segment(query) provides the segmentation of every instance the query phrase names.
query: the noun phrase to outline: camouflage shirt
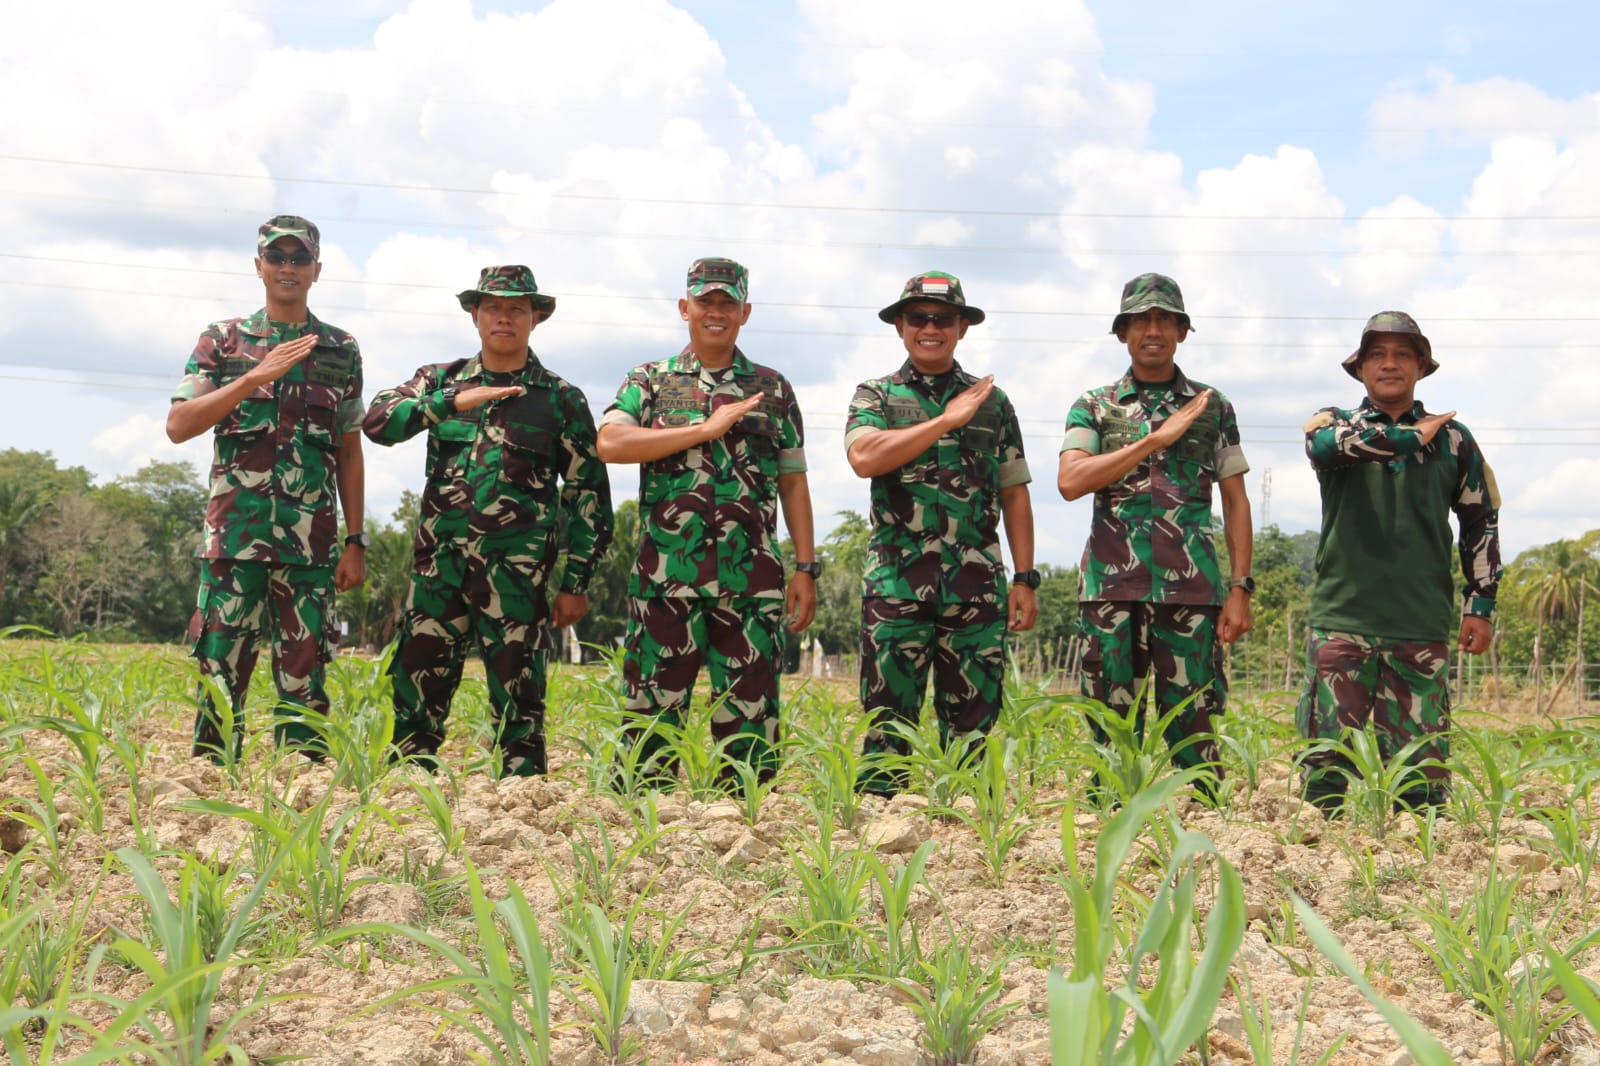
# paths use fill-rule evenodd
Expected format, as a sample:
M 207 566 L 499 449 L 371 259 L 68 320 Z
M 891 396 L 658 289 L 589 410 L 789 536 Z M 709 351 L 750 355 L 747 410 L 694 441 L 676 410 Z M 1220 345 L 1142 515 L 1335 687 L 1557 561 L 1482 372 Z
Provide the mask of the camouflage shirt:
M 596 451 L 596 429 L 585 397 L 579 389 L 547 370 L 530 350 L 526 364 L 516 372 L 487 372 L 478 357 L 422 367 L 405 384 L 378 392 L 365 418 L 364 431 L 375 442 L 388 446 L 428 431 L 427 474 L 415 547 L 415 570 L 425 576 L 449 576 L 463 571 L 462 561 L 471 555 L 526 572 L 542 589 L 557 558 L 558 525 L 564 517 L 567 555 L 560 591 L 584 593 L 613 536 L 613 516 L 607 472 Z M 458 413 L 439 391 L 448 383 L 467 387 L 522 385 L 525 393 Z
M 714 408 L 759 392 L 765 393 L 758 407 L 721 438 L 640 466 L 640 539 L 638 562 L 628 584 L 631 597 L 783 597 L 784 575 L 776 533 L 778 476 L 806 471 L 801 413 L 791 386 L 779 372 L 752 363 L 736 348 L 731 367 L 718 371 L 707 370 L 688 347 L 677 356 L 635 368 L 627 376 L 600 423 L 669 428 L 703 422 Z
M 1306 451 L 1319 478 L 1323 511 L 1311 604 L 1311 624 L 1319 629 L 1399 640 L 1434 641 L 1450 639 L 1460 612 L 1487 618 L 1492 614 L 1501 570 L 1498 529 L 1498 494 L 1491 469 L 1467 427 L 1452 418 L 1424 448 L 1414 422 L 1428 414 L 1419 403 L 1395 421 L 1366 399 L 1358 409 L 1325 408 L 1306 423 Z M 1461 596 L 1455 595 L 1450 555 L 1454 539 L 1466 585 Z M 1448 517 L 1453 510 L 1459 523 L 1459 539 L 1453 537 Z
M 1079 601 L 1120 601 L 1219 606 L 1224 596 L 1212 525 L 1213 484 L 1248 472 L 1233 406 L 1215 389 L 1206 410 L 1175 445 L 1150 454 L 1122 478 L 1095 493 L 1091 530 L 1080 567 Z M 1177 367 L 1170 387 L 1140 387 L 1130 371 L 1115 383 L 1083 393 L 1069 410 L 1061 451 L 1081 450 L 1093 455 L 1113 452 L 1142 438 L 1209 386 L 1188 380 Z
M 864 596 L 913 599 L 944 604 L 992 601 L 1005 597 L 1006 574 L 998 537 L 1000 489 L 1031 482 L 1018 421 L 1009 399 L 997 387 L 966 426 L 940 438 L 903 467 L 871 479 L 871 529 Z M 937 417 L 952 399 L 979 381 L 955 364 L 949 372 L 935 376 L 919 372 L 909 359 L 893 375 L 860 383 L 850 404 L 845 435 L 846 450 L 863 436 L 878 430 L 907 428 Z
M 172 399 L 183 402 L 212 392 L 249 372 L 272 347 L 311 332 L 320 338 L 312 352 L 277 381 L 255 388 L 215 426 L 209 498 L 198 557 L 326 566 L 334 561 L 338 527 L 336 474 L 338 451 L 345 435 L 359 428 L 361 419 L 362 365 L 357 341 L 349 334 L 310 315 L 304 327 L 270 322 L 264 309 L 249 316 L 214 322 L 202 332 Z

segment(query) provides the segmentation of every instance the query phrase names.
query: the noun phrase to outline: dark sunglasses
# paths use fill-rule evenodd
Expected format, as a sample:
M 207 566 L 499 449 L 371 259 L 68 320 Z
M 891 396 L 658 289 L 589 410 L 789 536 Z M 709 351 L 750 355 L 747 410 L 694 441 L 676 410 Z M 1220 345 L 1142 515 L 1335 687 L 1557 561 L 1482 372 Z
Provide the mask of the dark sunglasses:
M 919 329 L 931 324 L 938 329 L 949 329 L 955 325 L 960 316 L 955 312 L 947 312 L 932 314 L 913 311 L 906 311 L 903 316 L 907 325 L 914 329 Z
M 275 249 L 267 249 L 262 254 L 262 258 L 274 266 L 282 266 L 286 264 L 291 264 L 296 267 L 303 267 L 308 266 L 315 262 L 314 257 L 307 251 L 299 251 L 291 254 Z

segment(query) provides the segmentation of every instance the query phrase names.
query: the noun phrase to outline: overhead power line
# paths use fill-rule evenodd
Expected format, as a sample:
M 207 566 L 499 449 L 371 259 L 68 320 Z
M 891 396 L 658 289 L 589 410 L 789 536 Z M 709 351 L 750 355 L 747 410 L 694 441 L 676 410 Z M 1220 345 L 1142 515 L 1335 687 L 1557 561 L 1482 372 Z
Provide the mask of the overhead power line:
M 647 204 L 654 205 L 886 215 L 951 215 L 977 217 L 1099 219 L 1114 220 L 1285 221 L 1371 223 L 1382 222 L 1600 222 L 1600 214 L 1500 215 L 1389 215 L 1359 216 L 1323 214 L 1212 214 L 998 209 L 951 206 L 876 206 L 826 203 L 649 197 L 619 194 L 553 191 L 529 192 L 482 186 L 458 186 L 419 182 L 395 182 L 236 172 L 10 154 L 0 154 L 1 161 L 123 172 L 332 187 L 440 194 Z

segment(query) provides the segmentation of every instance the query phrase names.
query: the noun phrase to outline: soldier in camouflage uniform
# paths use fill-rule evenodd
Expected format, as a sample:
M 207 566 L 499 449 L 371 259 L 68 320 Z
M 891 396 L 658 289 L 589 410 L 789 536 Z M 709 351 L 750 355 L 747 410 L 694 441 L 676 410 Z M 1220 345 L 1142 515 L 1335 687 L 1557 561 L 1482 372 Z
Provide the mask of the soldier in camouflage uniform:
M 531 331 L 555 312 L 555 297 L 540 293 L 529 267 L 484 267 L 477 286 L 457 296 L 478 330 L 482 347 L 473 357 L 421 367 L 408 382 L 377 394 L 363 424 L 370 439 L 387 446 L 428 432 L 426 480 L 414 550 L 415 572 L 392 666 L 396 748 L 433 769 L 470 641 L 485 664 L 503 770 L 507 775 L 541 775 L 547 768 L 544 720 L 547 653 L 553 645 L 551 628 L 572 625 L 588 612 L 586 588 L 613 535 L 609 477 L 596 451 L 594 423 L 584 393 L 544 367 L 528 345 Z M 558 519 L 565 516 L 567 558 L 552 609 L 546 584 L 557 558 Z
M 1176 349 L 1192 329 L 1178 284 L 1162 274 L 1146 273 L 1126 283 L 1112 331 L 1127 347 L 1132 365 L 1119 381 L 1084 393 L 1070 408 L 1060 454 L 1058 489 L 1067 501 L 1094 492 L 1092 527 L 1081 564 L 1079 592 L 1083 695 L 1123 715 L 1142 697 L 1150 674 L 1160 717 L 1190 700 L 1164 733 L 1176 765 L 1220 775 L 1212 721 L 1224 711 L 1227 691 L 1221 649 L 1251 629 L 1252 523 L 1243 475 L 1248 471 L 1233 407 L 1219 391 L 1186 377 L 1175 363 Z M 1213 539 L 1213 485 L 1219 493 L 1232 577 L 1223 581 Z M 1214 779 L 1204 773 L 1196 781 L 1204 796 L 1214 793 Z M 1137 721 L 1143 729 L 1143 702 Z
M 1376 314 L 1366 324 L 1358 349 L 1342 362 L 1346 372 L 1364 384 L 1367 396 L 1357 409 L 1324 408 L 1305 425 L 1306 451 L 1321 483 L 1322 521 L 1310 610 L 1309 677 L 1296 717 L 1300 732 L 1310 740 L 1340 741 L 1346 729 L 1374 728 L 1385 760 L 1420 736 L 1429 739 L 1410 757 L 1420 776 L 1397 797 L 1397 805 L 1441 805 L 1448 794 L 1449 636 L 1454 629 L 1460 649 L 1477 655 L 1489 648 L 1499 575 L 1498 494 L 1492 473 L 1470 431 L 1449 412 L 1430 415 L 1414 397 L 1416 382 L 1438 369 L 1429 341 L 1411 315 L 1393 311 Z M 1348 761 L 1330 748 L 1310 751 L 1303 759 L 1305 796 L 1327 812 L 1337 811 L 1346 792 Z M 1449 512 L 1459 520 L 1458 553 L 1466 589 L 1458 602 L 1453 590 Z
M 810 625 L 816 609 L 816 561 L 801 412 L 791 386 L 778 371 L 751 362 L 735 343 L 750 314 L 747 269 L 732 260 L 706 257 L 692 264 L 678 311 L 688 324 L 689 344 L 677 355 L 630 371 L 600 423 L 599 452 L 608 463 L 640 463 L 640 554 L 629 581 L 630 615 L 625 650 L 627 707 L 638 723 L 628 734 L 663 780 L 676 772 L 661 735 L 648 728 L 653 721 L 679 726 L 704 657 L 717 706 L 711 721 L 712 738 L 731 758 L 748 762 L 766 780 L 776 772 L 779 729 L 778 680 L 784 626 L 796 633 Z M 786 588 L 776 532 L 776 511 L 781 505 L 798 569 Z
M 201 672 L 231 695 L 233 728 L 228 744 L 237 756 L 243 741 L 243 703 L 263 632 L 270 634 L 272 666 L 278 697 L 274 739 L 319 758 L 317 733 L 297 716 L 301 707 L 325 716 L 330 708 L 324 685 L 325 665 L 332 653 L 333 595 L 364 581 L 363 468 L 360 433 L 362 370 L 358 344 L 351 335 L 319 320 L 308 311 L 308 291 L 320 275 L 320 236 L 316 226 L 299 216 L 279 215 L 259 227 L 255 268 L 265 287 L 265 306 L 250 316 L 214 322 L 203 331 L 171 400 L 166 433 L 175 444 L 215 429 L 210 495 L 198 555 L 204 562 L 190 639 Z M 225 753 L 221 717 L 202 686 L 192 752 L 218 761 Z M 349 535 L 335 562 L 339 523 L 334 494 L 342 506 Z
M 960 281 L 949 273 L 930 271 L 908 279 L 898 300 L 878 313 L 881 320 L 895 326 L 909 357 L 894 374 L 860 383 L 851 402 L 844 439 L 848 458 L 857 475 L 871 479 L 871 524 L 868 566 L 864 576 L 861 699 L 871 724 L 863 749 L 867 760 L 857 784 L 860 790 L 891 796 L 907 786 L 906 774 L 887 758 L 910 751 L 902 731 L 916 726 L 931 666 L 934 677 L 934 702 L 941 739 L 981 737 L 996 720 L 1001 706 L 1007 631 L 1028 631 L 1037 619 L 1030 482 L 1019 425 L 1012 405 L 990 375 L 978 378 L 962 369 L 953 356 L 968 327 L 985 321 L 984 311 L 966 302 Z M 1017 572 L 1008 590 L 998 531 L 1001 520 Z

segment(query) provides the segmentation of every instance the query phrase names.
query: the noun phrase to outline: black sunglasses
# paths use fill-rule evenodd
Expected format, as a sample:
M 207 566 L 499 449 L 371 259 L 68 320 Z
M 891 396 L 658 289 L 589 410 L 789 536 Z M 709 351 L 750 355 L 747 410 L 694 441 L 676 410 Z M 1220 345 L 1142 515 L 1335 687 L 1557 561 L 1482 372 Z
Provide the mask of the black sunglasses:
M 270 264 L 274 266 L 282 266 L 286 264 L 291 264 L 296 267 L 308 266 L 315 262 L 314 258 L 308 251 L 299 251 L 291 254 L 275 249 L 269 249 L 263 252 L 262 257 Z
M 960 316 L 955 312 L 947 312 L 932 314 L 913 311 L 905 311 L 903 316 L 907 325 L 914 329 L 919 329 L 931 324 L 938 329 L 949 329 L 955 325 Z

